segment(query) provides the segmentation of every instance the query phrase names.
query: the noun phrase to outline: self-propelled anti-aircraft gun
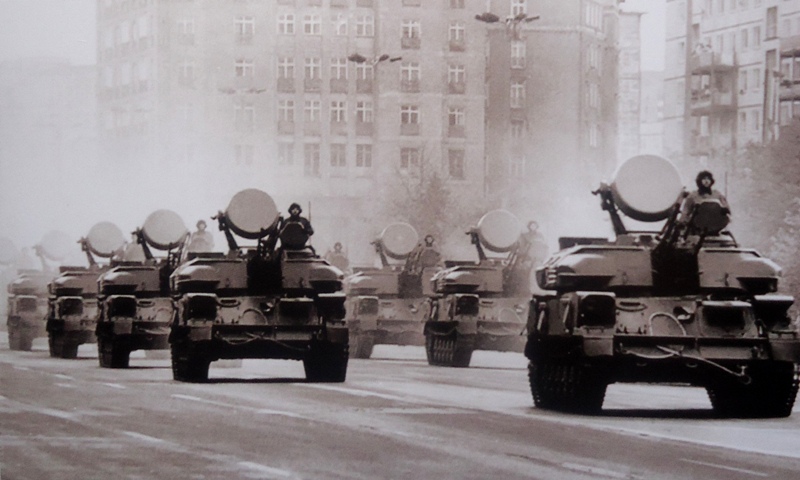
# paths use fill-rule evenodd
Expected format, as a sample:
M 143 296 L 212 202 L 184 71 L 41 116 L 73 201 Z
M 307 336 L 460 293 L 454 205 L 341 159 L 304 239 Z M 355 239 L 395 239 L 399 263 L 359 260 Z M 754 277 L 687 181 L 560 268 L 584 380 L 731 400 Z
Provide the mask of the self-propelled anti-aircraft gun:
M 235 194 L 226 210 L 216 217 L 229 245 L 229 254 L 200 254 L 176 269 L 170 279 L 176 308 L 169 338 L 174 380 L 200 382 L 207 380 L 210 362 L 220 359 L 240 359 L 249 358 L 302 360 L 308 381 L 341 382 L 345 381 L 348 358 L 348 331 L 343 321 L 345 296 L 342 290 L 343 273 L 319 257 L 307 243 L 308 236 L 302 223 L 280 217 L 272 197 L 260 190 L 248 189 Z M 241 248 L 233 234 L 258 242 L 256 246 Z
M 88 267 L 76 266 L 62 266 L 59 270 L 60 274 L 48 286 L 49 294 L 46 329 L 48 334 L 50 356 L 57 358 L 76 358 L 79 345 L 96 343 L 98 277 L 110 268 L 110 263 L 101 264 L 96 261 L 95 257 L 111 259 L 126 244 L 121 230 L 114 223 L 103 221 L 92 226 L 87 235 L 79 241 L 88 261 Z
M 59 231 L 51 231 L 44 235 L 39 243 L 33 247 L 34 253 L 38 256 L 42 266 L 40 270 L 29 268 L 24 268 L 17 271 L 17 276 L 7 285 L 8 301 L 7 325 L 9 348 L 13 350 L 31 351 L 34 338 L 46 337 L 47 287 L 48 283 L 56 276 L 56 270 L 49 262 L 62 260 L 67 256 L 70 242 L 66 234 Z M 12 264 L 13 258 L 7 257 L 2 263 Z M 3 249 L 8 252 L 13 252 L 13 244 L 11 250 Z
M 428 316 L 425 324 L 426 350 L 429 365 L 468 367 L 474 350 L 509 351 L 523 351 L 525 322 L 531 294 L 529 278 L 532 267 L 532 259 L 529 254 L 532 243 L 522 236 L 519 222 L 516 216 L 505 210 L 493 210 L 482 217 L 476 226 L 467 232 L 478 253 L 479 262 L 445 261 L 446 268 L 438 272 L 432 279 L 435 291 L 429 300 Z M 487 256 L 486 250 L 506 256 Z
M 346 322 L 350 331 L 350 355 L 355 358 L 370 358 L 375 344 L 408 345 L 421 346 L 425 344 L 424 329 L 427 296 L 433 293 L 430 284 L 431 277 L 438 270 L 441 256 L 433 245 L 418 244 L 418 232 L 408 223 L 393 223 L 386 227 L 372 244 L 380 257 L 382 266 L 378 268 L 356 268 L 355 273 L 344 280 L 348 297 Z
M 680 177 L 670 162 L 660 157 L 646 155 L 631 158 L 619 167 L 612 182 L 596 191 L 615 228 L 615 238 L 561 238 L 561 249 L 536 272 L 538 285 L 549 292 L 533 296 L 528 325 L 528 340 L 525 351 L 529 364 L 529 380 L 534 401 L 537 407 L 584 412 L 600 411 L 607 385 L 617 382 L 681 383 L 706 388 L 714 411 L 723 416 L 750 417 L 783 417 L 791 414 L 798 387 L 797 363 L 800 359 L 800 338 L 787 313 L 794 298 L 777 293 L 780 268 L 754 250 L 741 247 L 727 230 L 729 211 L 717 198 L 699 200 L 691 212 L 680 213 L 683 196 Z M 660 231 L 628 231 L 619 212 L 641 222 L 665 221 Z
M 116 262 L 114 267 L 99 277 L 99 311 L 96 329 L 100 367 L 111 368 L 125 368 L 129 366 L 130 352 L 137 350 L 169 350 L 168 336 L 173 315 L 173 306 L 168 279 L 180 261 L 182 248 L 188 235 L 188 231 L 181 217 L 172 210 L 155 210 L 134 233 L 137 243 L 131 246 L 143 253 L 140 259 L 123 258 Z M 167 252 L 166 257 L 156 258 L 150 248 Z

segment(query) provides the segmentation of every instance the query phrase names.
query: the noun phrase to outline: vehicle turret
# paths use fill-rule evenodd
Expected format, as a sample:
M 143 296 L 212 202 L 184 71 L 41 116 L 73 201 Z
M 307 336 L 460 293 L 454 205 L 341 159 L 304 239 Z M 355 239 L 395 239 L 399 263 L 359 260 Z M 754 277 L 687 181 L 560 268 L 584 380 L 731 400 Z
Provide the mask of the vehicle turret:
M 610 214 L 616 239 L 560 238 L 562 250 L 537 271 L 536 279 L 540 287 L 547 290 L 568 291 L 587 289 L 607 289 L 621 295 L 645 292 L 652 294 L 693 294 L 699 291 L 736 291 L 757 295 L 776 291 L 780 267 L 754 250 L 739 247 L 731 233 L 725 230 L 730 216 L 715 199 L 698 203 L 690 218 L 679 219 L 681 203 L 686 194 L 677 171 L 668 160 L 651 154 L 632 158 L 619 167 L 611 184 L 602 184 L 595 193 L 601 197 L 602 208 Z M 629 231 L 623 222 L 620 212 L 635 220 L 651 223 L 665 221 L 657 231 Z M 653 182 L 642 182 L 643 178 L 659 179 Z

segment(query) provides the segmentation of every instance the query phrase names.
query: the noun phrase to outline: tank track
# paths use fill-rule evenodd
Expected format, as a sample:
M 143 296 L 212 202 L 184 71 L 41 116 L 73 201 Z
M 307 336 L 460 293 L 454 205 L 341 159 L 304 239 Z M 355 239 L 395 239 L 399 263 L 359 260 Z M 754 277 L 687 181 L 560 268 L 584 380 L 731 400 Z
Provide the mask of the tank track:
M 426 334 L 426 353 L 429 365 L 463 368 L 469 367 L 473 350 L 456 332 L 446 335 L 442 335 L 430 332 Z
M 574 362 L 565 361 L 561 362 L 533 362 L 529 362 L 529 382 L 534 403 L 538 408 L 551 409 L 584 414 L 595 414 L 601 411 L 607 386 L 607 382 L 592 369 Z
M 793 408 L 800 383 L 800 374 L 797 366 L 791 363 L 784 362 L 770 367 L 752 368 L 750 374 L 750 382 L 746 383 L 731 381 L 717 381 L 705 387 L 713 408 L 717 416 L 731 418 L 782 418 L 790 416 Z

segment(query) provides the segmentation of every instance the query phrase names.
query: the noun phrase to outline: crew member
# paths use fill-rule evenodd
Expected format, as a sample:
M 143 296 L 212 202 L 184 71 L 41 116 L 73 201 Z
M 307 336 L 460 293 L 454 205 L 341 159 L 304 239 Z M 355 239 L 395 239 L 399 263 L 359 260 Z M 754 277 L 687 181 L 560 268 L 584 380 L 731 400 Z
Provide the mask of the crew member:
M 292 203 L 288 210 L 290 217 L 286 219 L 286 223 L 290 222 L 299 223 L 303 228 L 305 234 L 309 236 L 313 235 L 314 231 L 309 220 L 306 218 L 300 215 L 303 212 L 301 206 L 297 203 Z
M 196 223 L 197 230 L 191 234 L 188 242 L 187 243 L 187 251 L 192 252 L 209 252 L 213 250 L 214 246 L 214 240 L 212 234 L 206 230 L 207 226 L 206 222 L 201 219 Z
M 349 261 L 346 254 L 343 251 L 343 247 L 340 242 L 336 242 L 333 250 L 326 253 L 325 258 L 330 264 L 338 268 L 344 272 L 348 271 L 349 265 Z
M 712 188 L 715 182 L 711 172 L 705 170 L 698 173 L 696 180 L 697 190 L 690 193 L 684 200 L 681 212 L 681 222 L 685 224 L 689 222 L 696 206 L 700 203 L 707 200 L 715 200 L 719 201 L 724 213 L 730 215 L 730 207 L 724 194 Z

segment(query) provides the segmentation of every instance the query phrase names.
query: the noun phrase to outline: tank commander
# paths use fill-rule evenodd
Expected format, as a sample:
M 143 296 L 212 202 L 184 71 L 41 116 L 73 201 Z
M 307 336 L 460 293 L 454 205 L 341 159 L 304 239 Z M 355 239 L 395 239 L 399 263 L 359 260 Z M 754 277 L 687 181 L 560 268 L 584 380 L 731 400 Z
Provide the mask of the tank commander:
M 705 169 L 697 174 L 696 180 L 697 190 L 689 194 L 684 200 L 681 212 L 681 223 L 688 224 L 696 206 L 700 203 L 707 200 L 717 200 L 726 215 L 730 215 L 730 207 L 724 194 L 712 188 L 715 182 L 712 173 Z
M 290 217 L 286 219 L 286 223 L 292 222 L 300 224 L 303 228 L 305 234 L 309 236 L 313 235 L 314 231 L 309 220 L 306 218 L 300 215 L 303 212 L 301 206 L 297 203 L 292 203 L 288 210 Z
M 192 252 L 209 252 L 213 250 L 214 246 L 214 239 L 210 232 L 206 230 L 207 226 L 206 222 L 201 219 L 196 223 L 197 231 L 192 233 L 187 244 L 187 251 Z
M 429 234 L 424 237 L 424 244 L 420 243 L 415 248 L 409 255 L 406 261 L 406 270 L 410 273 L 421 273 L 424 268 L 437 266 L 441 261 L 441 255 L 434 246 L 435 238 Z
M 339 242 L 334 243 L 334 249 L 330 250 L 326 253 L 325 258 L 330 264 L 338 268 L 344 272 L 348 271 L 349 265 L 349 261 L 347 255 L 343 251 L 343 245 Z

